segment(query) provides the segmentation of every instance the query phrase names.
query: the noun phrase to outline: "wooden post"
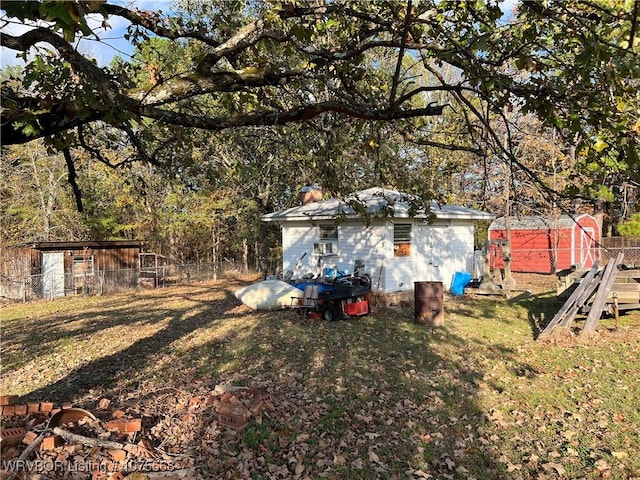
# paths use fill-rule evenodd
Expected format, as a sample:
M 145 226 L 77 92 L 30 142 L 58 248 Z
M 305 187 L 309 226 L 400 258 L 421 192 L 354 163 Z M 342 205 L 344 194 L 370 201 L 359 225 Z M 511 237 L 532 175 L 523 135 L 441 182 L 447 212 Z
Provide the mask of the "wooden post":
M 621 263 L 624 256 L 622 252 L 617 255 L 615 260 L 613 259 L 609 260 L 603 274 L 602 281 L 599 288 L 584 325 L 581 333 L 586 333 L 595 330 L 600 318 L 608 296 L 610 292 L 617 273 L 617 265 Z

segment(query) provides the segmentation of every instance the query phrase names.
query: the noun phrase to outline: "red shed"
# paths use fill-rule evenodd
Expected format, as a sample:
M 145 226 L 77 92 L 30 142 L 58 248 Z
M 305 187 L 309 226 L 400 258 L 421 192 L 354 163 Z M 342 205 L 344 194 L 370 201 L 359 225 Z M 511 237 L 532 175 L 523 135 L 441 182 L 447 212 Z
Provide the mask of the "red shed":
M 577 265 L 583 268 L 590 268 L 599 257 L 600 233 L 600 228 L 595 218 L 586 214 L 574 217 L 564 216 L 555 219 L 540 217 L 509 217 L 509 224 L 511 231 L 511 271 L 516 272 L 541 273 L 550 273 Z M 498 241 L 506 239 L 505 217 L 501 217 L 494 220 L 489 229 L 489 240 Z M 499 248 L 492 248 L 491 263 L 492 268 L 501 268 L 503 264 Z

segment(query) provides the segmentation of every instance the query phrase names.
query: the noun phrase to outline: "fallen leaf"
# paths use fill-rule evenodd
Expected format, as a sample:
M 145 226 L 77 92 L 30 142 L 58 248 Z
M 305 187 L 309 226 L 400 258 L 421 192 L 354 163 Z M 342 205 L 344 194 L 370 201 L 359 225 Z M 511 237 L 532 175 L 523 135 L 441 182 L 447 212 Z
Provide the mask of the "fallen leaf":
M 515 464 L 507 463 L 507 471 L 510 473 L 514 471 L 520 470 L 522 469 L 522 465 L 518 464 Z
M 444 460 L 449 470 L 454 470 L 455 466 L 456 466 L 455 462 L 451 459 L 449 458 L 447 458 Z
M 546 472 L 550 472 L 554 469 L 558 474 L 562 476 L 565 474 L 565 470 L 563 466 L 557 463 L 550 463 L 543 464 L 542 467 Z
M 346 458 L 343 456 L 334 454 L 333 461 L 334 465 L 338 465 L 341 466 L 346 464 Z
M 432 475 L 429 474 L 421 470 L 417 470 L 413 472 L 413 474 L 414 476 L 420 478 L 432 478 Z

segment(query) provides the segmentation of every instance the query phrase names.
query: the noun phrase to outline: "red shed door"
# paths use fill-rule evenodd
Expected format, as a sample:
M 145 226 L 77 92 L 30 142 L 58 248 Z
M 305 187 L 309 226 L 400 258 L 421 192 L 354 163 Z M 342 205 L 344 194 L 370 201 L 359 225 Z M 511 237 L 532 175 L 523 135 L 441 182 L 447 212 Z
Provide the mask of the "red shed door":
M 580 231 L 580 265 L 584 268 L 590 268 L 595 263 L 596 257 L 596 249 L 595 232 L 593 228 L 583 227 Z

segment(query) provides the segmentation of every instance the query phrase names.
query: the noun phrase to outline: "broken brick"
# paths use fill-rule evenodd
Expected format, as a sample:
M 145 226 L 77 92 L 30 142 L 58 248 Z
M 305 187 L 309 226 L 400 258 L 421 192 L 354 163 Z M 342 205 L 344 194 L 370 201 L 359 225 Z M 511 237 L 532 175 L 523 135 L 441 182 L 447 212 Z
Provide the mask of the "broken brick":
M 10 445 L 15 445 L 19 444 L 22 440 L 26 432 L 25 428 L 10 428 L 6 429 L 0 429 L 0 443 L 3 449 Z
M 48 413 L 52 412 L 54 404 L 50 402 L 41 402 L 40 405 L 40 412 L 47 413 Z
M 28 445 L 32 443 L 38 438 L 38 434 L 32 431 L 28 431 L 24 436 L 21 442 L 27 445 Z
M 43 451 L 52 450 L 63 443 L 63 438 L 57 435 L 52 436 L 44 438 L 40 446 L 40 450 Z
M 110 449 L 109 451 L 108 449 L 108 453 L 116 462 L 120 462 L 125 459 L 127 454 L 125 450 L 119 449 Z
M 78 443 L 73 443 L 75 444 L 67 444 L 63 447 L 65 451 L 66 451 L 72 454 L 77 453 L 83 451 L 84 447 L 82 444 Z
M 18 396 L 16 395 L 2 395 L 4 396 L 0 396 L 0 406 L 7 406 L 15 404 L 18 400 Z
M 251 412 L 240 402 L 237 403 L 229 401 L 231 402 L 222 403 L 217 409 L 219 423 L 237 430 L 242 430 L 245 426 L 251 415 Z
M 130 433 L 137 432 L 141 430 L 141 418 L 133 419 L 118 418 L 107 422 L 107 430 L 116 430 L 121 433 Z

